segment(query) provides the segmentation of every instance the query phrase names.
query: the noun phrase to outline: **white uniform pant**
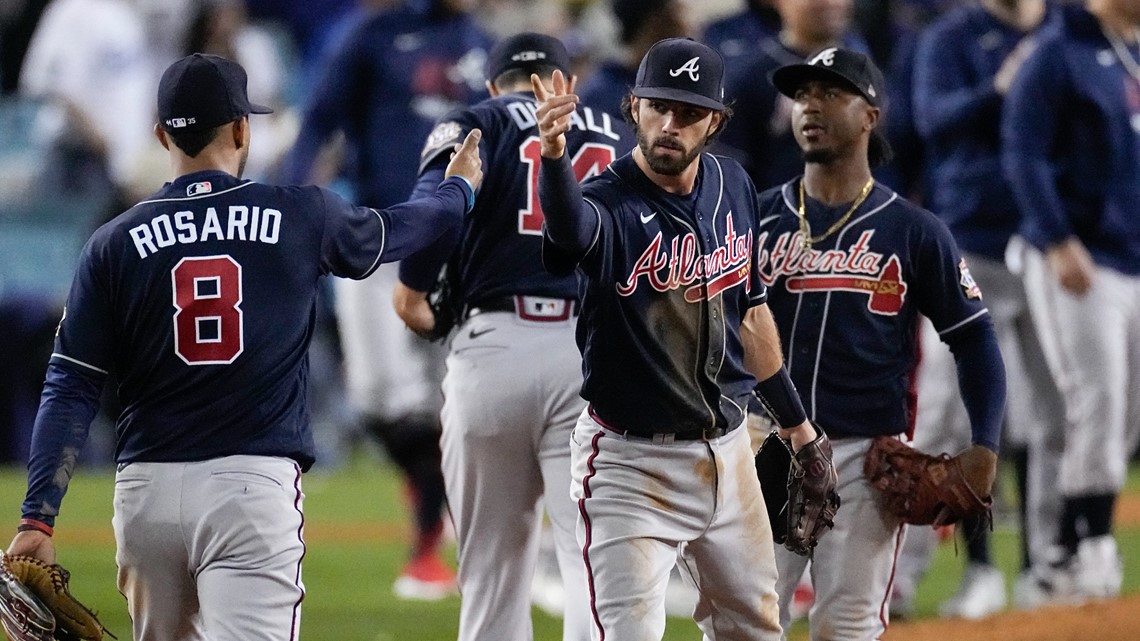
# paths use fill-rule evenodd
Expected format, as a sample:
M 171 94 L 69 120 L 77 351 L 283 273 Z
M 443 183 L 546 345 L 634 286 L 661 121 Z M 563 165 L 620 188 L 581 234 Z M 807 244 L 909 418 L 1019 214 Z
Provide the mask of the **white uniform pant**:
M 1068 426 L 1064 434 L 1064 447 L 1059 476 L 1061 492 L 1066 496 L 1119 493 L 1125 483 L 1128 457 L 1135 449 L 1140 433 L 1140 277 L 1127 275 L 1102 267 L 1096 267 L 1091 290 L 1080 298 L 1064 290 L 1038 250 L 1026 246 L 1023 251 L 1026 292 L 1046 357 L 1063 399 Z
M 904 529 L 900 521 L 883 510 L 877 492 L 867 482 L 862 471 L 864 457 L 872 441 L 866 438 L 832 439 L 833 457 L 839 479 L 838 491 L 841 501 L 834 528 L 823 535 L 816 548 L 809 572 L 816 597 L 808 615 L 812 641 L 870 641 L 878 639 L 889 623 L 889 604 L 896 559 L 903 543 Z M 809 560 L 780 546 L 776 550 L 781 625 L 786 629 L 791 620 L 790 609 L 796 586 Z
M 583 411 L 572 438 L 573 494 L 579 505 L 578 533 L 590 585 L 594 640 L 659 641 L 664 633 L 666 617 L 664 602 L 668 578 L 675 563 L 684 578 L 695 586 L 699 594 L 694 618 L 708 641 L 750 641 L 779 639 L 781 633 L 775 589 L 776 573 L 771 532 L 746 429 L 741 428 L 711 441 L 677 441 L 666 445 L 622 436 L 602 427 Z
M 575 318 L 561 321 L 526 321 L 507 311 L 474 315 L 454 334 L 443 387 L 445 399 L 442 415 L 442 465 L 451 513 L 456 527 L 459 562 L 458 582 L 462 596 L 459 641 L 496 639 L 524 641 L 533 638 L 530 610 L 530 586 L 537 559 L 543 505 L 551 521 L 560 571 L 565 591 L 564 640 L 585 641 L 589 638 L 589 614 L 585 572 L 575 537 L 576 507 L 570 497 L 570 433 L 585 403 L 578 395 L 582 384 L 581 361 L 574 338 Z
M 303 588 L 300 563 L 304 554 L 301 473 L 295 462 L 287 459 L 256 456 L 230 456 L 198 462 L 178 463 L 131 463 L 115 475 L 113 527 L 117 545 L 118 587 L 127 600 L 135 641 L 294 641 L 298 638 Z

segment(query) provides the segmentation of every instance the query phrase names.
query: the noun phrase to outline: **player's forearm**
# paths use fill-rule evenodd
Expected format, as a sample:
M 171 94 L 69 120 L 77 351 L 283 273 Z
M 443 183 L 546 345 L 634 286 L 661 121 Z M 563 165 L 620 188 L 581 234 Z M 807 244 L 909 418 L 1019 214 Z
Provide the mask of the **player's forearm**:
M 402 283 L 416 291 L 427 292 L 431 290 L 442 268 L 458 244 L 462 226 L 456 226 L 450 228 L 431 244 L 400 262 L 399 269 L 399 278 Z M 444 166 L 426 169 L 420 176 L 411 196 L 412 200 L 432 196 L 444 178 Z
M 744 349 L 744 363 L 746 368 L 753 373 L 758 382 L 754 390 L 756 396 L 779 429 L 780 436 L 791 441 L 793 449 L 797 450 L 815 438 L 815 432 L 808 423 L 806 413 L 798 393 L 784 365 L 777 328 L 766 305 L 759 305 L 750 309 L 741 328 L 741 339 Z
M 457 176 L 444 180 L 431 196 L 408 201 L 386 209 L 391 228 L 383 251 L 382 262 L 391 262 L 404 259 L 416 252 L 428 247 L 443 235 L 458 226 L 474 202 L 474 191 L 466 180 Z
M 49 366 L 34 427 L 29 461 L 28 488 L 22 508 L 22 518 L 33 520 L 51 527 L 58 512 L 79 455 L 86 440 L 91 422 L 98 409 L 105 376 L 86 372 L 53 362 Z
M 971 423 L 972 443 L 984 446 L 997 453 L 1004 413 L 1006 392 L 1006 378 L 1004 365 L 991 319 L 987 316 L 944 338 L 956 360 L 960 393 Z
M 557 159 L 542 158 L 539 176 L 539 196 L 545 219 L 545 233 L 550 240 L 563 249 L 577 253 L 587 252 L 595 237 L 599 223 L 596 212 L 583 200 L 581 189 L 575 177 L 568 157 L 565 153 Z

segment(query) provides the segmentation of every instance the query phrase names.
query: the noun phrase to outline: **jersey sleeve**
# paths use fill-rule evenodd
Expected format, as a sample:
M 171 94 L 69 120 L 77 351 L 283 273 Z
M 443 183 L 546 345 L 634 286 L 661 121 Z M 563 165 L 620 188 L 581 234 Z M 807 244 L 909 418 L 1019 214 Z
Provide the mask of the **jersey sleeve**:
M 360 279 L 370 275 L 380 263 L 380 258 L 388 239 L 390 222 L 377 209 L 355 206 L 331 191 L 314 187 L 324 213 L 324 229 L 321 251 L 322 272 L 344 277 Z
M 915 289 L 915 298 L 917 310 L 930 319 L 943 340 L 951 333 L 963 328 L 980 319 L 988 317 L 988 311 L 983 302 L 981 291 L 971 274 L 968 265 L 958 249 L 948 228 L 931 213 L 923 211 L 918 213 L 918 244 L 909 281 Z
M 113 355 L 114 322 L 110 289 L 107 281 L 106 248 L 99 240 L 102 234 L 96 234 L 83 250 L 71 287 L 64 312 L 58 328 L 51 361 L 71 364 L 94 374 L 106 376 L 111 368 Z
M 920 134 L 928 140 L 962 135 L 962 130 L 974 128 L 978 123 L 993 122 L 1000 118 L 1001 98 L 994 87 L 992 74 L 979 77 L 969 69 L 965 53 L 974 42 L 964 43 L 959 41 L 961 34 L 943 26 L 936 26 L 920 36 L 915 58 L 913 76 L 914 122 Z

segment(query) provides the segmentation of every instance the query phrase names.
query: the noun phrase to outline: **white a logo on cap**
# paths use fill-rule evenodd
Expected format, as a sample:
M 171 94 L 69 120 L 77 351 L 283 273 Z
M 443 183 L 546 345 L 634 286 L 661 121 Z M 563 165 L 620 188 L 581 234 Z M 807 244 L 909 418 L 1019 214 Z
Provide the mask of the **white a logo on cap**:
M 699 79 L 699 56 L 689 60 L 683 65 L 676 69 L 670 70 L 670 76 L 675 78 L 682 74 L 687 72 L 690 78 L 693 82 L 697 82 Z
M 825 66 L 832 66 L 837 48 L 833 47 L 824 50 L 815 55 L 807 64 L 814 65 L 821 64 Z

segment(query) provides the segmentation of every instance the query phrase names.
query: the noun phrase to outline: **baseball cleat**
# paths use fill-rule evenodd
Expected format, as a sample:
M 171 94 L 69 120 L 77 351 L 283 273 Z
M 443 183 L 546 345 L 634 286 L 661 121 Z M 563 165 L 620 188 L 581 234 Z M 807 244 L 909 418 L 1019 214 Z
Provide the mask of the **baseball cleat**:
M 980 619 L 1004 609 L 1006 604 L 1005 581 L 999 569 L 988 564 L 969 562 L 965 570 L 960 587 L 956 594 L 941 604 L 938 609 L 939 615 L 944 618 Z
M 413 558 L 406 566 L 393 585 L 393 590 L 397 597 L 407 600 L 436 601 L 457 594 L 456 573 L 435 554 L 425 554 Z

